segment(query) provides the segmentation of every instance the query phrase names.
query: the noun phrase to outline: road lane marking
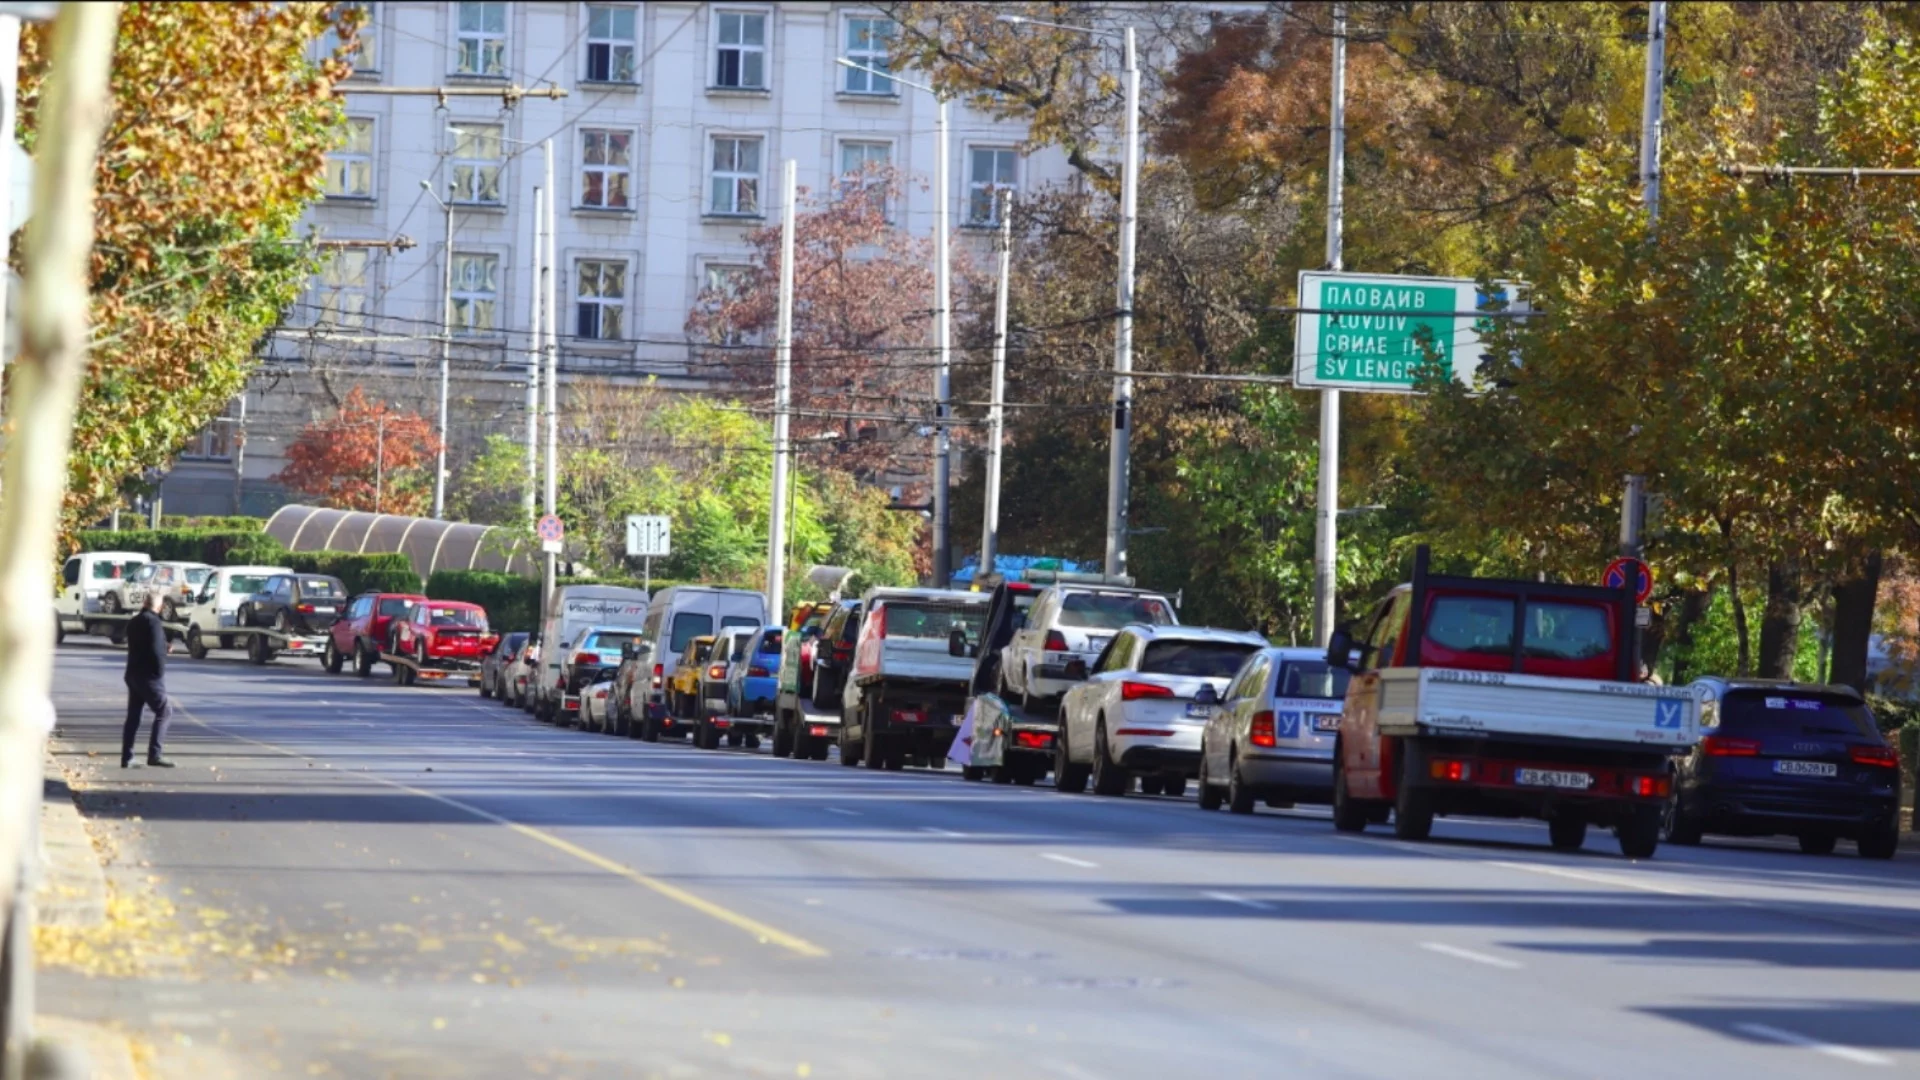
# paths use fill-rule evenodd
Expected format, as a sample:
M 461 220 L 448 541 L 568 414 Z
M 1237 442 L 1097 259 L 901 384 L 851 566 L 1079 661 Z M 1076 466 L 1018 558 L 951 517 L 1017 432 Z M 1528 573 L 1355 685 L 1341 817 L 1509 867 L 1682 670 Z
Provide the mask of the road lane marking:
M 1093 862 L 1079 859 L 1073 857 L 1055 853 L 1042 853 L 1042 858 L 1078 868 L 1097 868 L 1098 864 Z
M 1524 967 L 1521 963 L 1438 942 L 1424 942 L 1420 947 L 1431 952 L 1506 970 L 1516 970 Z
M 844 816 L 862 816 L 859 812 L 837 807 L 825 807 L 827 812 Z
M 1894 1060 L 1885 1055 L 1850 1046 L 1829 1043 L 1793 1032 L 1758 1023 L 1741 1023 L 1733 1026 L 1738 1031 L 1774 1042 L 1806 1049 L 1857 1064 L 1876 1066 L 1890 1066 L 1894 1064 Z
M 676 903 L 755 936 L 762 943 L 773 944 L 805 957 L 821 959 L 830 955 L 824 948 L 589 850 L 539 828 L 529 826 L 455 798 L 422 789 L 357 769 L 352 775 L 446 805 L 505 828 L 638 885 Z M 298 760 L 314 760 L 292 750 L 234 733 L 206 722 L 176 703 L 176 710 L 201 727 L 233 739 L 270 750 Z
M 1071 1062 L 1060 1060 L 1053 1060 L 1045 1063 L 1047 1069 L 1070 1080 L 1101 1080 L 1100 1075 L 1089 1071 Z
M 919 831 L 947 838 L 964 838 L 966 834 L 937 827 L 929 826 L 922 826 Z
M 1498 867 L 1548 875 L 1595 884 L 1601 884 L 1669 895 L 1693 898 L 1709 898 L 1715 894 L 1649 882 L 1638 881 L 1614 875 L 1581 871 L 1546 865 L 1494 860 L 1486 860 L 1487 864 Z
M 1204 894 L 1209 898 L 1226 903 L 1247 907 L 1254 910 L 1265 911 L 1270 911 L 1274 910 L 1273 906 L 1264 902 L 1224 892 L 1208 892 Z

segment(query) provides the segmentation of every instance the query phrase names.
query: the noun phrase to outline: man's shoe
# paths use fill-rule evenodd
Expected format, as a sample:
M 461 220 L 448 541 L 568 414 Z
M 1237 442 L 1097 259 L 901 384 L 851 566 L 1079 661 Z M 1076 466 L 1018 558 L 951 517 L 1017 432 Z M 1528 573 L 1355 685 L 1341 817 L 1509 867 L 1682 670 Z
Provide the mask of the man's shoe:
M 130 756 L 123 756 L 120 764 L 122 769 L 135 768 L 139 767 L 135 760 Z
M 158 755 L 150 755 L 147 760 L 148 766 L 163 768 L 175 768 L 176 764 L 170 760 Z

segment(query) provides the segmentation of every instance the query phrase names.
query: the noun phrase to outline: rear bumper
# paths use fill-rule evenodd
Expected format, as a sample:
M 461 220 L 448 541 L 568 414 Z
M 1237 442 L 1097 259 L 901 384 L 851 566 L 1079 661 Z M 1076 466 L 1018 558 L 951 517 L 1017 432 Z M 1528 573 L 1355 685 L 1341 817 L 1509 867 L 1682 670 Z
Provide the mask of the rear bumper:
M 1875 793 L 1797 793 L 1778 789 L 1725 785 L 1683 786 L 1680 811 L 1701 824 L 1705 831 L 1726 835 L 1754 836 L 1816 832 L 1850 836 L 1882 827 L 1900 814 L 1898 790 Z
M 1311 751 L 1260 750 L 1242 753 L 1237 760 L 1241 781 L 1261 795 L 1289 795 L 1296 801 L 1330 801 L 1333 784 L 1332 751 Z
M 751 709 L 755 707 L 770 710 L 777 691 L 777 680 L 773 677 L 748 677 L 741 681 L 741 696 L 743 704 Z

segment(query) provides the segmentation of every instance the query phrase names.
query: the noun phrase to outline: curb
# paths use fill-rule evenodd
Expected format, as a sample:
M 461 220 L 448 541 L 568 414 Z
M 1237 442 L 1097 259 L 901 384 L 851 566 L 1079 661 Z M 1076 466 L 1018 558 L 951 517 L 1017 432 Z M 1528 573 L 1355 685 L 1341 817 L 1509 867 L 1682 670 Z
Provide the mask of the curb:
M 141 1080 L 130 1040 L 105 1025 L 42 1014 L 34 1018 L 36 1042 L 34 1057 L 41 1068 L 34 1075 L 48 1076 L 53 1080 Z
M 104 870 L 68 785 L 51 759 L 46 764 L 40 827 L 41 872 L 35 899 L 39 924 L 68 928 L 91 928 L 105 922 L 107 893 Z

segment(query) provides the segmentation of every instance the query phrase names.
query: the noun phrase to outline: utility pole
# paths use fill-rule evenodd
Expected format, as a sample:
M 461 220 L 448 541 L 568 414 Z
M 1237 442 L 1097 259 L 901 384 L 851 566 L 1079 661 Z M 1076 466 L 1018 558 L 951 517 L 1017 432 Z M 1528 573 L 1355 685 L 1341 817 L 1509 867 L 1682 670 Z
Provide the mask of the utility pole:
M 1116 576 L 1127 574 L 1132 378 L 1131 380 L 1134 288 L 1135 242 L 1137 214 L 1139 159 L 1139 71 L 1134 28 L 1129 25 L 1124 32 L 1124 66 L 1126 86 L 1125 153 L 1122 182 L 1119 265 L 1117 281 L 1113 403 L 1105 574 Z
M 1341 397 L 1339 389 L 1323 389 L 1322 393 L 1314 570 L 1313 643 L 1323 646 L 1331 636 L 1336 614 L 1337 584 L 1337 523 L 1339 499 L 1338 475 Z M 1346 38 L 1346 4 L 1336 4 L 1333 11 L 1326 260 L 1329 271 L 1343 270 L 1343 198 Z
M 442 283 L 443 318 L 439 348 L 439 391 L 437 432 L 439 443 L 436 459 L 432 516 L 436 519 L 444 519 L 450 378 L 450 343 L 453 317 L 452 304 L 454 224 L 452 203 L 442 201 L 445 219 L 444 260 Z
M 234 466 L 234 514 L 244 514 L 243 504 L 244 494 L 244 464 L 246 439 L 247 397 L 244 388 L 238 399 L 238 414 L 234 436 L 233 456 Z
M 532 241 L 529 250 L 535 253 L 529 280 L 529 328 L 526 401 L 526 429 L 525 442 L 527 474 L 523 506 L 524 516 L 530 525 L 535 522 L 539 479 L 538 429 L 539 425 L 540 389 L 539 349 L 542 306 L 538 286 L 539 280 L 538 257 L 544 188 L 536 186 L 533 191 Z
M 557 413 L 559 389 L 557 374 L 557 309 L 555 305 L 556 275 L 554 208 L 556 204 L 552 147 L 549 140 L 545 148 L 544 189 L 550 194 L 543 204 L 544 216 L 541 225 L 545 242 L 539 246 L 540 282 L 546 315 L 542 323 L 544 342 L 539 342 L 545 353 L 546 379 L 546 438 L 545 513 L 557 514 Z M 557 555 L 546 552 L 544 559 L 541 609 L 543 618 L 550 612 L 557 581 Z M 554 648 L 553 643 L 543 643 L 543 648 Z
M 994 572 L 997 552 L 1004 416 L 1004 387 L 1007 344 L 1012 234 L 1012 192 L 1000 192 L 1001 229 L 998 239 L 999 271 L 995 302 L 989 429 L 986 465 L 983 531 L 979 562 L 974 579 L 977 588 L 984 575 Z
M 937 198 L 935 267 L 937 296 L 935 325 L 937 356 L 936 373 L 936 425 L 933 493 L 933 587 L 945 589 L 950 585 L 952 565 L 950 502 L 950 437 L 948 423 L 950 412 L 950 213 L 951 195 L 949 183 L 949 106 L 944 94 L 937 97 L 935 183 Z
M 376 476 L 375 509 L 376 516 L 382 512 L 383 502 L 384 464 L 384 405 L 382 411 L 376 417 Z
M 1649 5 L 1649 23 L 1643 94 L 1643 119 L 1640 155 L 1640 176 L 1644 204 L 1647 210 L 1650 230 L 1657 223 L 1659 207 L 1661 143 L 1663 114 L 1667 0 L 1652 0 Z
M 782 186 L 783 226 L 778 287 L 773 435 L 773 464 L 766 594 L 770 619 L 785 621 L 784 596 L 786 549 L 787 488 L 789 483 L 790 429 L 790 393 L 795 267 L 795 234 L 797 223 L 797 161 L 790 158 L 785 161 Z

